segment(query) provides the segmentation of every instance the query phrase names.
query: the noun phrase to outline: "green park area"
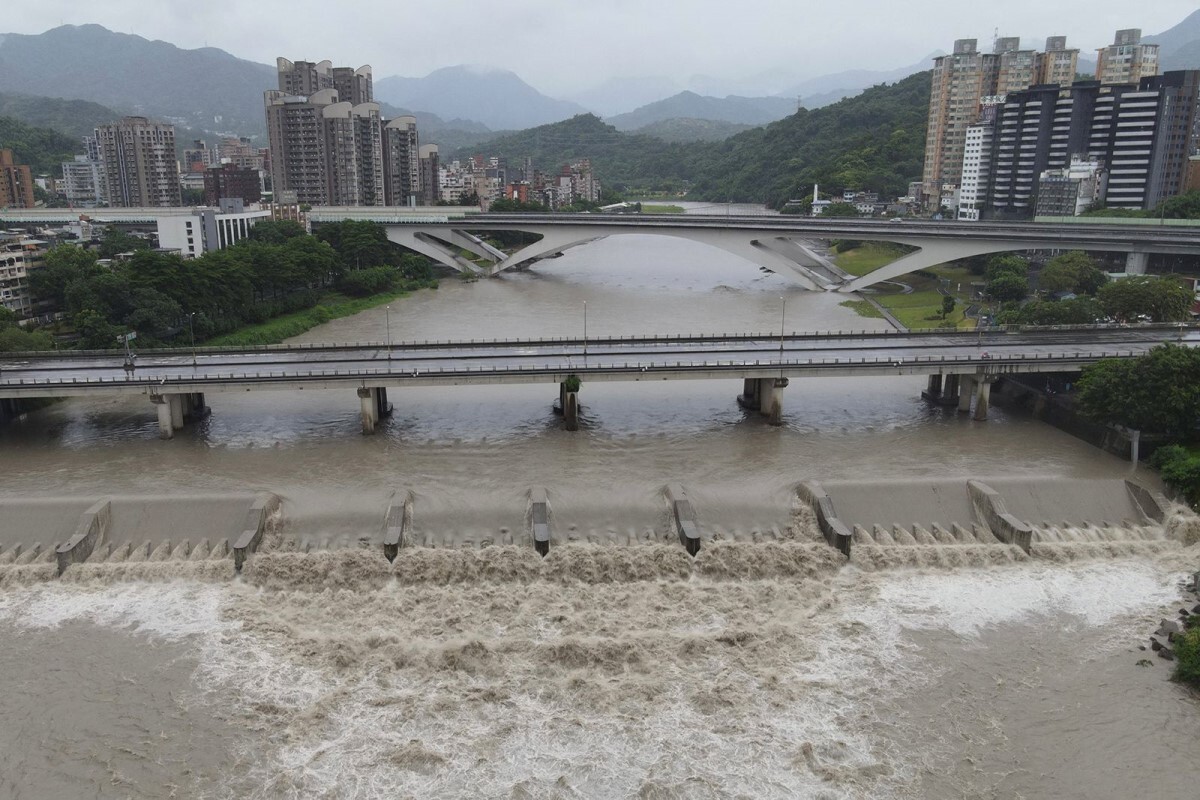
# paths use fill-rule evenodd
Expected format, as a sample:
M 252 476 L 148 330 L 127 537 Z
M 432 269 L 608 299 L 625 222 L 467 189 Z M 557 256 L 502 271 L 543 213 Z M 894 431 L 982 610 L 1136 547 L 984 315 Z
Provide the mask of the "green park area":
M 964 315 L 971 303 L 972 281 L 980 280 L 965 266 L 952 264 L 908 275 L 877 286 L 871 297 L 910 329 L 938 327 L 974 327 L 975 320 Z M 864 242 L 851 247 L 835 247 L 834 260 L 838 267 L 855 276 L 866 275 L 903 256 L 906 251 L 893 245 Z M 880 317 L 880 313 L 867 301 L 848 301 L 842 304 L 852 308 L 864 317 Z M 946 297 L 954 298 L 953 308 L 948 307 Z
M 642 213 L 647 214 L 681 214 L 685 213 L 685 209 L 680 206 L 672 204 L 648 204 L 644 203 L 640 205 Z

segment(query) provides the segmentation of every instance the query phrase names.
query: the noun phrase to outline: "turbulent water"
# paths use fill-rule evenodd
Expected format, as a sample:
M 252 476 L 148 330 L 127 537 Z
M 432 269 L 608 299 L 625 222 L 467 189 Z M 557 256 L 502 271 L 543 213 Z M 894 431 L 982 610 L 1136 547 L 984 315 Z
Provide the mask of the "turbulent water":
M 922 404 L 916 378 L 793 381 L 784 396 L 785 426 L 774 429 L 735 407 L 736 381 L 585 385 L 583 430 L 568 434 L 551 412 L 553 385 L 393 391 L 396 412 L 373 438 L 359 434 L 357 397 L 337 392 L 209 395 L 213 417 L 160 443 L 153 409 L 138 400 L 66 401 L 0 431 L 0 499 L 118 494 L 169 498 L 272 490 L 284 499 L 260 552 L 237 577 L 216 515 L 195 512 L 156 534 L 139 521 L 136 540 L 113 544 L 55 581 L 49 547 L 0 554 L 0 797 L 863 797 L 1125 797 L 1150 786 L 1157 797 L 1194 797 L 1187 775 L 1200 729 L 1200 704 L 1167 678 L 1166 662 L 1138 667 L 1137 643 L 1179 604 L 1179 577 L 1200 563 L 1194 522 L 1180 519 L 1166 529 L 1117 519 L 1036 519 L 1032 554 L 1002 543 L 946 505 L 946 520 L 883 493 L 856 501 L 855 544 L 850 562 L 824 543 L 795 493 L 796 482 L 962 481 L 977 475 L 1027 482 L 1127 478 L 1131 467 L 1047 426 L 997 410 L 986 424 Z M 687 243 L 633 236 L 601 242 L 496 281 L 443 282 L 442 288 L 309 332 L 304 341 L 381 340 L 389 323 L 395 339 L 486 338 L 581 333 L 585 300 L 589 333 L 770 331 L 795 330 L 878 326 L 838 306 L 839 296 L 803 294 L 751 266 Z M 684 484 L 708 540 L 695 560 L 673 538 L 662 487 Z M 414 537 L 391 564 L 377 544 L 386 506 L 412 493 Z M 529 488 L 548 489 L 558 545 L 542 560 L 527 543 Z

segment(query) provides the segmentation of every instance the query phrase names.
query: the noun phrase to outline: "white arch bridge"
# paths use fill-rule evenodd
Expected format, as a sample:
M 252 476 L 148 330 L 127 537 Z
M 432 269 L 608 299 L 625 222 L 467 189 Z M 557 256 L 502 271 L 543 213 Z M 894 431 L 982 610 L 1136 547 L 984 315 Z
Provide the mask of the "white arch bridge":
M 582 214 L 473 214 L 437 220 L 391 222 L 381 218 L 386 209 L 337 209 L 336 218 L 370 219 L 385 224 L 389 239 L 457 270 L 491 276 L 605 237 L 624 234 L 663 235 L 699 242 L 730 252 L 814 290 L 852 291 L 964 257 L 1031 250 L 1077 250 L 1128 253 L 1127 270 L 1143 274 L 1149 253 L 1200 256 L 1200 227 L 1119 223 L 980 223 L 917 221 L 831 220 L 777 216 L 620 215 Z M 914 250 L 868 275 L 855 277 L 842 271 L 812 248 L 811 240 L 842 239 L 897 243 Z M 488 233 L 501 231 L 534 234 L 542 238 L 508 255 L 481 238 Z M 314 211 L 314 221 L 333 221 L 332 209 Z

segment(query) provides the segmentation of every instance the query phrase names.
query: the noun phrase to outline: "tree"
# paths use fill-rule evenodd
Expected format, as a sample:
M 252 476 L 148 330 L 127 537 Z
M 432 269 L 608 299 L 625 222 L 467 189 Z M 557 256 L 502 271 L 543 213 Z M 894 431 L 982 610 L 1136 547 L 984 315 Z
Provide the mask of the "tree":
M 985 288 L 985 292 L 991 299 L 1001 302 L 1019 301 L 1028 295 L 1028 283 L 1025 277 L 1010 273 L 1003 273 L 988 282 Z
M 1193 292 L 1187 288 L 1174 276 L 1150 276 L 1142 275 L 1129 277 L 1104 285 L 1096 295 L 1108 316 L 1123 322 L 1135 321 L 1145 315 L 1155 322 L 1182 321 L 1188 319 L 1194 299 Z
M 831 217 L 859 217 L 860 214 L 856 206 L 850 203 L 842 202 L 832 202 L 822 210 L 822 216 Z
M 1029 264 L 1025 258 L 1011 253 L 996 254 L 989 257 L 984 273 L 986 280 L 990 282 L 1003 275 L 1014 275 L 1024 278 L 1028 274 Z
M 1165 343 L 1144 355 L 1133 359 L 1106 359 L 1085 368 L 1078 384 L 1080 408 L 1093 419 L 1151 433 L 1161 434 L 1177 440 L 1186 440 L 1194 434 L 1200 409 L 1200 350 Z
M 80 337 L 79 345 L 84 349 L 112 349 L 116 347 L 116 336 L 121 333 L 120 329 L 109 323 L 105 317 L 96 311 L 89 309 L 76 314 L 74 318 L 74 326 Z
M 1002 311 L 997 320 L 1002 324 L 1029 325 L 1087 325 L 1094 324 L 1105 315 L 1103 309 L 1097 301 L 1089 297 L 1078 297 L 1073 299 L 1057 301 L 1035 300 L 1018 308 Z
M 51 301 L 56 308 L 61 309 L 66 307 L 65 293 L 68 285 L 77 279 L 98 274 L 100 270 L 94 254 L 74 245 L 59 245 L 46 252 L 43 268 L 29 271 L 29 281 L 36 299 Z
M 250 230 L 248 237 L 250 241 L 272 244 L 283 244 L 289 240 L 307 236 L 304 227 L 294 220 L 265 220 L 257 222 Z
M 941 315 L 944 320 L 951 312 L 953 312 L 957 304 L 957 300 L 951 295 L 944 295 L 942 298 L 942 306 Z
M 1156 217 L 1162 219 L 1200 219 L 1200 190 L 1195 190 L 1185 194 L 1167 199 L 1152 211 L 1146 214 L 1150 218 Z
M 146 240 L 128 233 L 116 227 L 110 227 L 105 230 L 98 252 L 99 259 L 111 259 L 118 254 L 151 248 L 150 243 Z
M 1107 275 L 1098 268 L 1094 259 L 1080 251 L 1072 251 L 1058 256 L 1050 260 L 1042 270 L 1038 278 L 1039 288 L 1049 293 L 1070 291 L 1079 294 L 1093 295 L 1108 280 Z

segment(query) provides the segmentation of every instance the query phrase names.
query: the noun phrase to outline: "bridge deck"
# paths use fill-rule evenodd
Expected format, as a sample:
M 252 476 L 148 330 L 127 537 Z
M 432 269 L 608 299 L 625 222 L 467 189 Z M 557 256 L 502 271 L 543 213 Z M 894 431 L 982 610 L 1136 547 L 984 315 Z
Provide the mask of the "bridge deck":
M 1165 341 L 1200 346 L 1200 328 L 1176 325 L 1020 331 L 822 334 L 736 336 L 654 337 L 518 341 L 369 344 L 241 350 L 197 350 L 147 351 L 138 356 L 135 370 L 124 370 L 121 352 L 7 354 L 0 357 L 0 397 L 80 396 L 99 393 L 139 394 L 376 386 L 420 386 L 551 382 L 575 373 L 586 381 L 599 381 L 961 373 L 998 373 L 1072 371 L 1102 358 L 1136 356 Z

